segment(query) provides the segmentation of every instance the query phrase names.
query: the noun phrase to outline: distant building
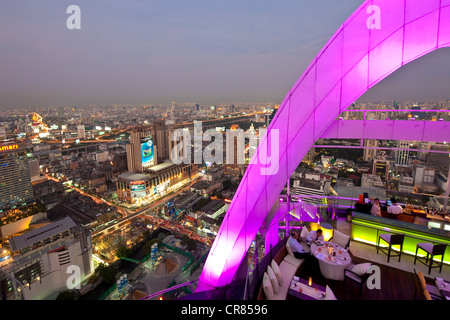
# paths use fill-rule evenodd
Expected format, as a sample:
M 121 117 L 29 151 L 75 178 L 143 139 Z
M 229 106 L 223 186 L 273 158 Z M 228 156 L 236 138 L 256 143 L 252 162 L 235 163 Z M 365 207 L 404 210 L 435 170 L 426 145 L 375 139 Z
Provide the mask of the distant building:
M 317 204 L 322 204 L 321 196 L 326 196 L 330 194 L 331 180 L 318 181 L 303 179 L 295 180 L 293 185 L 290 189 L 290 195 L 302 195 L 302 202 L 312 203 Z
M 84 125 L 78 125 L 77 130 L 78 128 L 78 138 L 80 139 L 84 139 L 86 138 L 85 127 Z
M 450 158 L 448 152 L 449 152 L 449 148 L 448 144 L 438 143 L 430 146 L 430 150 L 437 151 L 443 151 L 448 153 L 444 153 L 430 152 L 427 154 L 426 161 L 427 164 L 435 168 L 444 172 L 448 172 L 450 163 Z
M 398 191 L 403 192 L 413 193 L 414 191 L 414 179 L 411 174 L 407 173 L 402 173 L 400 177 Z
M 172 126 L 160 123 L 156 123 L 154 127 L 154 143 L 157 149 L 157 163 L 163 162 L 171 158 L 171 152 L 173 148 L 174 143 L 171 139 L 173 130 Z
M 30 170 L 30 175 L 32 179 L 40 176 L 40 171 L 39 160 L 35 159 L 33 159 L 28 161 Z
M 366 187 L 370 188 L 375 187 L 379 187 L 383 188 L 384 186 L 383 181 L 382 181 L 380 176 L 377 175 L 363 174 L 361 180 L 361 187 Z
M 225 156 L 226 160 L 224 167 L 225 169 L 225 174 L 228 174 L 236 176 L 242 176 L 245 171 L 245 134 L 243 130 L 239 129 L 239 125 L 233 125 L 227 133 Z
M 5 128 L 0 127 L 0 141 L 5 140 L 6 140 L 6 132 Z
M 407 150 L 396 150 L 395 155 L 395 162 L 397 165 L 404 166 L 408 166 L 409 164 L 409 151 Z M 397 144 L 398 148 L 401 149 L 409 149 L 409 145 L 410 145 L 409 141 L 398 141 Z
M 436 170 L 434 169 L 429 166 L 421 165 L 417 165 L 415 169 L 414 185 L 419 188 L 420 188 L 425 184 L 430 184 L 434 183 L 435 178 L 436 174 Z
M 373 160 L 372 174 L 380 176 L 382 179 L 387 180 L 389 179 L 389 175 L 390 163 L 388 160 L 381 158 L 383 157 L 378 157 Z

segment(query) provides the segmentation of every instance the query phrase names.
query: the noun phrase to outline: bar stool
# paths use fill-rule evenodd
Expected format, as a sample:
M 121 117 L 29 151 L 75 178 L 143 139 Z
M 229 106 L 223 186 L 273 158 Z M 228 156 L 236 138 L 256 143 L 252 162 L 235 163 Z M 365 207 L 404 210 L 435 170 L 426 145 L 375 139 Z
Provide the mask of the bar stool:
M 420 243 L 418 243 L 416 249 L 414 264 L 416 264 L 416 260 L 428 266 L 428 273 L 429 275 L 431 273 L 431 269 L 434 268 L 439 267 L 439 273 L 441 273 L 442 269 L 443 261 L 446 248 L 446 244 Z M 426 252 L 427 254 L 425 258 L 425 263 L 421 258 L 417 256 L 419 249 L 420 249 Z M 433 261 L 434 256 L 438 256 L 441 255 L 442 257 L 440 262 L 436 262 L 436 264 L 437 265 L 433 266 L 434 259 Z M 429 262 L 428 264 L 428 260 L 430 260 Z
M 391 256 L 395 257 L 398 256 L 399 258 L 399 262 L 400 262 L 402 251 L 403 244 L 404 240 L 404 235 L 398 234 L 379 234 L 377 248 L 377 255 L 379 250 L 388 256 L 388 260 L 387 261 L 389 262 Z M 400 250 L 398 255 L 393 255 L 391 254 L 392 250 L 392 246 L 394 246 L 395 245 L 400 245 Z M 388 243 L 388 250 L 387 252 L 380 248 L 380 241 L 381 239 Z

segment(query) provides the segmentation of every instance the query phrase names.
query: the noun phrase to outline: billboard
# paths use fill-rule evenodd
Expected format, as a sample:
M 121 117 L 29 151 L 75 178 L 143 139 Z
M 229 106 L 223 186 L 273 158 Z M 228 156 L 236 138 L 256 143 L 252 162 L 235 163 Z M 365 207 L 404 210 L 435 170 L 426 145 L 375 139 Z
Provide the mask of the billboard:
M 153 143 L 151 136 L 150 138 L 144 139 L 141 140 L 141 152 L 142 166 L 152 166 L 154 163 Z
M 145 189 L 145 182 L 143 181 L 141 182 L 135 182 L 130 184 L 130 188 L 131 198 L 140 198 L 145 197 L 146 194 Z

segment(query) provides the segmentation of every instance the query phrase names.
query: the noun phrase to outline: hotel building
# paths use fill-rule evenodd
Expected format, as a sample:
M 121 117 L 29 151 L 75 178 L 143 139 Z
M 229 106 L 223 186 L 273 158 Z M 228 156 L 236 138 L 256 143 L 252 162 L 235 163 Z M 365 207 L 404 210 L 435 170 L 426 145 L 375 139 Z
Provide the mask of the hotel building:
M 0 210 L 7 210 L 13 208 L 35 204 L 35 202 L 32 185 L 26 144 L 10 142 L 6 142 L 1 144 L 0 145 Z

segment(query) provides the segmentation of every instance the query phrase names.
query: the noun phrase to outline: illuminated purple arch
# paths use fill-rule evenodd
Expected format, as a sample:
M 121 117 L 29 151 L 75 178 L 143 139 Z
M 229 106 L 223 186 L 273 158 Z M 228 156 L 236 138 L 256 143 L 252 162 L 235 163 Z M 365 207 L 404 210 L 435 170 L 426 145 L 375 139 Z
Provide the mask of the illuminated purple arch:
M 315 58 L 285 97 L 258 148 L 242 180 L 220 228 L 207 259 L 196 292 L 217 288 L 231 283 L 253 240 L 283 188 L 291 175 L 315 141 L 334 120 L 350 105 L 372 87 L 404 65 L 437 49 L 450 46 L 450 0 L 368 0 L 363 3 L 336 32 Z M 271 140 L 266 137 L 276 129 L 279 133 L 279 171 L 273 175 L 261 175 L 261 170 L 264 166 L 255 160 L 265 145 Z M 379 7 L 380 29 L 372 28 L 378 24 L 369 24 L 378 12 Z

